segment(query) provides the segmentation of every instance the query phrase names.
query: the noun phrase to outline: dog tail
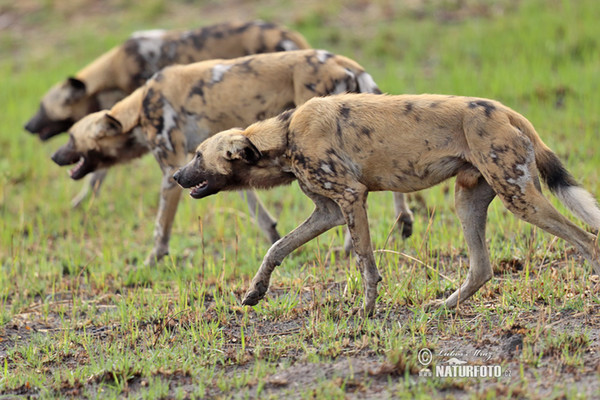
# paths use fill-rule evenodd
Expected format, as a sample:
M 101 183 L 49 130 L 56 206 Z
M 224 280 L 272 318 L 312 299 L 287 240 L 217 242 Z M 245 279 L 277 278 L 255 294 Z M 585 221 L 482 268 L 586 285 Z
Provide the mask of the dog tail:
M 600 229 L 600 209 L 596 200 L 593 195 L 581 187 L 577 181 L 565 167 L 556 154 L 548 147 L 543 142 L 535 130 L 532 124 L 526 119 L 520 115 L 510 117 L 511 123 L 524 133 L 532 141 L 534 148 L 536 164 L 541 177 L 548 187 L 551 192 L 555 194 L 560 201 L 577 217 L 587 224 L 596 229 Z
M 541 176 L 546 183 L 551 192 L 555 194 L 561 202 L 583 221 L 594 228 L 600 229 L 600 209 L 595 199 L 589 192 L 582 188 L 572 175 L 568 172 L 560 160 L 555 153 L 548 149 L 544 149 L 539 155 L 536 151 L 536 163 Z
M 359 93 L 364 93 L 383 94 L 379 88 L 375 82 L 371 75 L 364 71 L 363 71 L 358 74 L 356 79 Z

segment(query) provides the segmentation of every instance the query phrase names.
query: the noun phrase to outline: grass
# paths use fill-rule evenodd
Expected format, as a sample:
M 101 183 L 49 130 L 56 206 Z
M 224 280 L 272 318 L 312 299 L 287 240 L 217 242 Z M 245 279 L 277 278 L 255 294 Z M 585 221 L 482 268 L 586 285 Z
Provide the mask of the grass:
M 275 272 L 269 296 L 255 308 L 241 307 L 240 300 L 268 247 L 237 194 L 224 194 L 196 202 L 184 196 L 175 222 L 170 256 L 152 270 L 141 263 L 150 248 L 161 171 L 150 157 L 111 171 L 101 195 L 74 211 L 68 204 L 80 187 L 48 158 L 66 140 L 64 136 L 43 144 L 23 132 L 22 125 L 33 114 L 44 91 L 138 29 L 195 27 L 240 15 L 278 21 L 301 31 L 313 45 L 352 57 L 368 69 L 383 90 L 390 93 L 447 93 L 495 98 L 526 115 L 586 189 L 598 196 L 600 157 L 595 149 L 600 126 L 597 66 L 600 61 L 600 11 L 594 0 L 567 1 L 429 2 L 308 2 L 301 7 L 294 2 L 148 2 L 115 0 L 96 4 L 81 0 L 67 3 L 31 1 L 0 5 L 0 15 L 10 24 L 0 32 L 0 107 L 2 114 L 0 177 L 0 393 L 6 397 L 111 397 L 175 398 L 240 397 L 349 398 L 373 395 L 403 398 L 599 397 L 598 279 L 570 246 L 514 218 L 495 200 L 490 208 L 487 237 L 496 276 L 457 312 L 425 312 L 421 305 L 432 299 L 447 296 L 467 274 L 467 251 L 453 206 L 452 181 L 410 197 L 416 224 L 413 236 L 405 241 L 394 235 L 391 194 L 371 194 L 369 212 L 374 246 L 383 281 L 375 317 L 363 321 L 353 313 L 361 303 L 360 276 L 354 260 L 337 251 L 343 240 L 342 228 L 328 233 L 291 254 Z M 437 353 L 454 349 L 469 353 L 472 365 L 482 360 L 472 356 L 477 348 L 491 352 L 491 362 L 510 370 L 512 376 L 499 379 L 445 379 L 419 377 L 417 352 L 423 346 Z M 260 193 L 268 208 L 278 216 L 280 233 L 288 232 L 310 214 L 312 206 L 295 185 Z M 512 339 L 522 342 L 514 352 L 507 348 Z

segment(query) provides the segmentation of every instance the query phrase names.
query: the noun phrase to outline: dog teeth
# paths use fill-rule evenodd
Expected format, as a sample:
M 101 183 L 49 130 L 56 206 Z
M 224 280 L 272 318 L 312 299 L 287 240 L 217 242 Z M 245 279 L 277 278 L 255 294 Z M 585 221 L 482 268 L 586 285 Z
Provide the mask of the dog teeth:
M 201 182 L 200 183 L 193 187 L 193 190 L 201 189 L 207 185 L 207 181 L 206 180 Z
M 71 176 L 81 168 L 85 161 L 85 159 L 84 157 L 80 157 L 79 161 L 77 163 L 74 168 L 73 168 L 69 171 L 69 175 Z

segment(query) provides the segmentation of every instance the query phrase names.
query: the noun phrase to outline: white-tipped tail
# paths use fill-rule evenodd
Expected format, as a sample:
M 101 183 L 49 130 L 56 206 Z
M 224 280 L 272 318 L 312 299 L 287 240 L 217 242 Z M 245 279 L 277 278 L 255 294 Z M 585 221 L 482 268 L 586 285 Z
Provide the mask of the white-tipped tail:
M 555 194 L 564 205 L 572 211 L 574 215 L 581 219 L 585 223 L 596 229 L 600 229 L 600 209 L 595 198 L 586 190 L 578 186 L 561 186 L 555 189 Z
M 379 94 L 381 92 L 377 85 L 371 76 L 371 75 L 366 72 L 363 72 L 358 75 L 357 80 L 358 85 L 360 93 L 375 93 Z

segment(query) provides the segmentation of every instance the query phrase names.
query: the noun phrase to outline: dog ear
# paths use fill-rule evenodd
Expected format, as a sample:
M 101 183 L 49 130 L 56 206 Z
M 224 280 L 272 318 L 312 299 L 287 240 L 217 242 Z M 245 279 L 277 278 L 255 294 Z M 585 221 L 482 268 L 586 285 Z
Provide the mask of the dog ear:
M 120 134 L 124 131 L 123 130 L 121 122 L 109 114 L 106 114 L 104 118 L 107 128 L 107 135 L 115 135 Z
M 70 76 L 67 80 L 67 84 L 71 92 L 70 100 L 73 101 L 79 100 L 81 98 L 86 94 L 86 84 L 82 81 L 78 79 Z
M 97 139 L 104 137 L 118 135 L 122 133 L 122 126 L 120 122 L 115 118 L 108 114 L 105 114 L 98 122 L 95 132 L 92 136 Z
M 248 138 L 240 134 L 231 140 L 228 147 L 225 151 L 225 158 L 231 161 L 235 160 L 240 159 L 251 165 L 255 164 L 259 161 L 262 156 L 261 152 L 256 147 Z

